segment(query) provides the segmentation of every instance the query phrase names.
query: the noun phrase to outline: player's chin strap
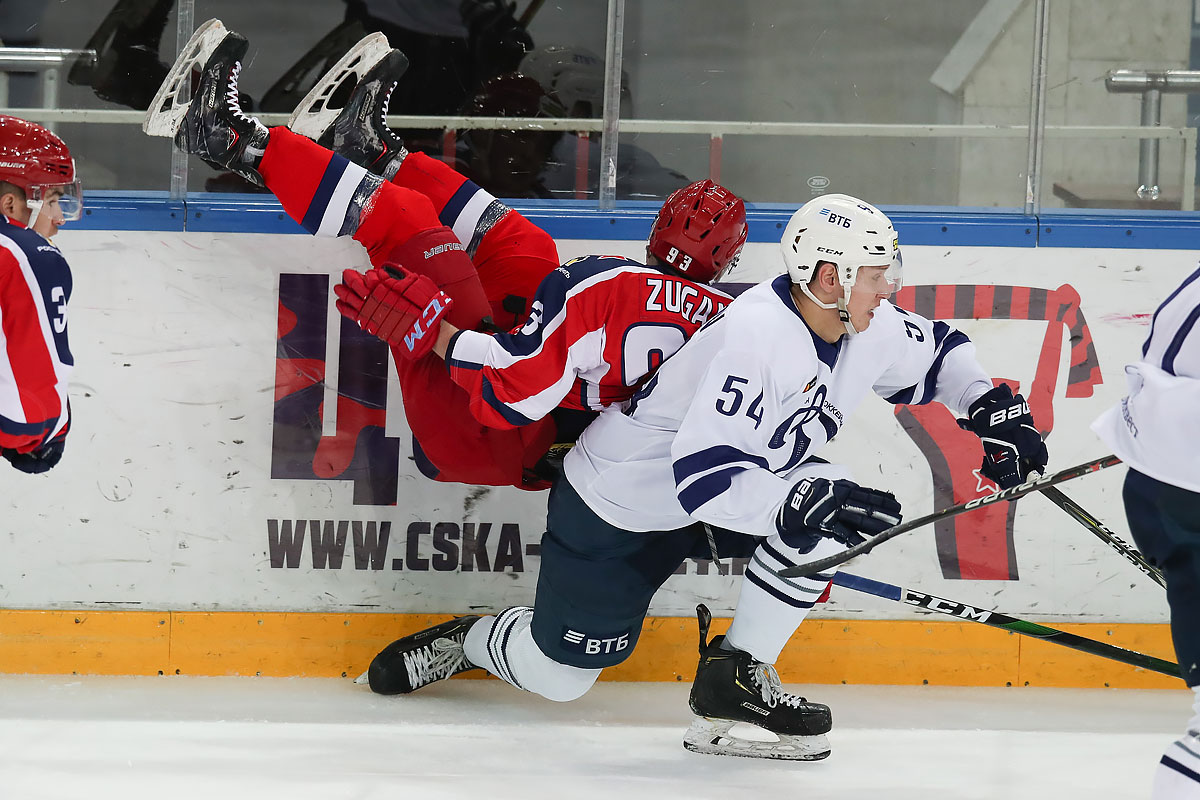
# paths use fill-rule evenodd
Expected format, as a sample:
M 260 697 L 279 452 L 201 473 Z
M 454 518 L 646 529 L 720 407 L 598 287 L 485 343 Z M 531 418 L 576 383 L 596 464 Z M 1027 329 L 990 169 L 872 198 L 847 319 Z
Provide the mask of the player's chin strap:
M 840 284 L 844 290 L 834 303 L 825 303 L 816 298 L 809 288 L 808 283 L 800 284 L 801 291 L 814 303 L 821 308 L 832 310 L 836 309 L 848 335 L 853 336 L 859 333 L 853 325 L 848 308 L 848 303 L 852 287 L 846 284 Z
M 34 226 L 42 209 L 43 203 L 39 200 L 27 200 L 26 204 L 31 211 L 30 217 L 26 225 L 27 228 L 32 229 Z

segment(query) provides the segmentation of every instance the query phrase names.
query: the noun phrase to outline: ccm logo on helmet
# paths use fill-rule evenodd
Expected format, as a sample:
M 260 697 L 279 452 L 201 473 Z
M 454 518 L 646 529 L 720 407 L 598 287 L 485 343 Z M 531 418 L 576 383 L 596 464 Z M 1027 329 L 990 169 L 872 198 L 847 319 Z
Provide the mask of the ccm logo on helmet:
M 821 246 L 817 246 L 816 250 L 821 253 L 823 253 L 837 256 L 844 255 L 843 251 L 836 250 L 828 248 Z

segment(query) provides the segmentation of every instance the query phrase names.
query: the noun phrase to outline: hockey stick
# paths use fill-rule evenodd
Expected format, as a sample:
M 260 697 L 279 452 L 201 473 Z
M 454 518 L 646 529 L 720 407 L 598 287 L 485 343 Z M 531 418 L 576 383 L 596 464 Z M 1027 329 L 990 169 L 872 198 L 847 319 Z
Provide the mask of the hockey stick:
M 1174 677 L 1180 677 L 1181 673 L 1176 663 L 1110 645 L 1070 633 L 1016 618 L 999 612 L 987 610 L 913 590 L 838 571 L 833 580 L 834 584 L 856 591 L 915 606 L 951 616 L 1028 636 L 1083 652 Z
M 1166 584 L 1162 572 L 1151 564 L 1140 552 L 1087 512 L 1056 487 L 1048 487 L 1041 492 L 1047 498 L 1084 526 L 1158 584 L 1165 588 Z
M 531 0 L 530 3 L 517 21 L 524 28 L 528 28 L 529 23 L 545 2 L 545 0 Z
M 809 576 L 845 562 L 871 550 L 881 543 L 911 530 L 985 506 L 1002 501 L 1010 501 L 1035 491 L 1118 464 L 1120 460 L 1116 456 L 1110 455 L 1050 475 L 1036 478 L 1018 486 L 1009 488 L 946 508 L 889 529 L 841 552 L 804 564 L 783 569 L 778 572 L 779 576 L 786 578 Z

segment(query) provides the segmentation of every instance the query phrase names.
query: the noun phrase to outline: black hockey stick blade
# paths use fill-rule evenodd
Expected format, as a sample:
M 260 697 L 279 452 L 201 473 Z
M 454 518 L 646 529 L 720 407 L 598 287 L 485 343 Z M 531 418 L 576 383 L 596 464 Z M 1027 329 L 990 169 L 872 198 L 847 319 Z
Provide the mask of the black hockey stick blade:
M 843 572 L 838 572 L 833 579 L 833 583 L 843 587 L 962 619 L 1017 633 L 1083 652 L 1174 677 L 1181 676 L 1178 664 L 1151 656 L 1100 642 L 1067 632 L 1023 620 L 1001 613 Z
M 1129 544 L 1072 500 L 1056 487 L 1047 487 L 1042 492 L 1048 499 L 1092 532 L 1159 585 L 1165 588 L 1166 583 L 1161 571 L 1149 562 L 1136 548 Z
M 787 578 L 809 576 L 846 562 L 871 550 L 883 542 L 914 529 L 997 502 L 1014 500 L 1025 495 L 1120 463 L 1120 459 L 1112 454 L 1047 476 L 1038 477 L 1018 486 L 1009 488 L 937 511 L 930 514 L 890 528 L 863 542 L 836 554 L 807 563 L 780 570 L 777 575 Z

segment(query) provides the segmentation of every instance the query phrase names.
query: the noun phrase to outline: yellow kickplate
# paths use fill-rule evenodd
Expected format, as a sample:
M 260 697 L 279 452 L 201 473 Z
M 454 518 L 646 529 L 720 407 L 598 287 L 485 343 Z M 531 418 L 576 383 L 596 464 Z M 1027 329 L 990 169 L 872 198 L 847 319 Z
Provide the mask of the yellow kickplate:
M 448 619 L 449 615 L 102 611 L 73 612 L 0 610 L 0 673 L 148 675 L 158 674 L 323 677 L 355 677 L 366 669 L 375 653 L 391 641 Z M 1181 688 L 1181 680 L 970 622 L 841 620 L 807 620 L 785 649 L 776 667 L 785 682 L 911 685 Z M 636 650 L 626 662 L 603 672 L 603 680 L 691 682 L 699 653 L 695 618 L 648 618 Z M 1169 629 L 1165 624 L 1090 624 L 1055 625 L 1060 629 L 1112 645 L 1174 661 Z M 728 623 L 717 620 L 717 633 Z

